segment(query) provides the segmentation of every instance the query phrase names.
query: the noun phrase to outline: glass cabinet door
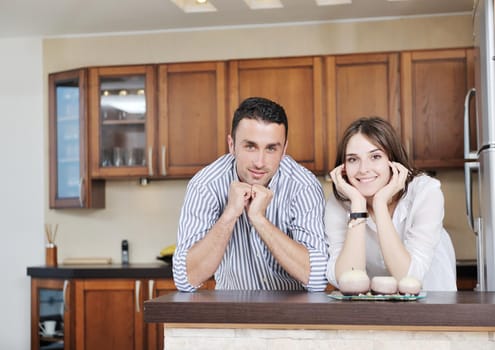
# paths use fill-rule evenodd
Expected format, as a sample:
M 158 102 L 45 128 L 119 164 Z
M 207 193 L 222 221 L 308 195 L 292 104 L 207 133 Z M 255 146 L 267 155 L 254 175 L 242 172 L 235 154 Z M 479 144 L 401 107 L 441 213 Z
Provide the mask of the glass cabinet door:
M 91 117 L 96 128 L 92 130 L 92 145 L 96 147 L 93 156 L 93 175 L 104 178 L 113 177 L 120 177 L 153 176 L 154 172 L 153 166 L 154 140 L 153 133 L 155 121 L 153 111 L 153 86 L 154 77 L 152 67 L 140 66 L 138 67 L 106 67 L 93 69 L 90 74 L 91 86 L 95 88 L 91 93 Z
M 40 350 L 57 349 L 71 349 L 72 335 L 71 337 L 73 320 L 71 319 L 70 304 L 70 281 L 58 280 L 33 279 L 31 283 L 32 299 L 32 319 L 31 348 Z
M 49 104 L 50 180 L 50 208 L 80 208 L 101 207 L 102 183 L 91 184 L 88 174 L 87 145 L 86 126 L 87 122 L 86 113 L 86 70 L 80 70 L 53 74 L 49 76 Z M 96 192 L 92 192 L 94 184 Z

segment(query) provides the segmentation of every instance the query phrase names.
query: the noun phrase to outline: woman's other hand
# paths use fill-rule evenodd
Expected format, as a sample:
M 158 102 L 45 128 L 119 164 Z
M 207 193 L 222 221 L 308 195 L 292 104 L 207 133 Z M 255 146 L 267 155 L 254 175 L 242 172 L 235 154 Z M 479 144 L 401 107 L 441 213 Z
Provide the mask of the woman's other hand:
M 390 162 L 391 173 L 391 177 L 389 182 L 375 194 L 373 201 L 373 205 L 380 203 L 388 204 L 392 201 L 393 197 L 403 189 L 404 189 L 407 178 L 409 172 L 407 168 L 401 164 L 396 162 Z

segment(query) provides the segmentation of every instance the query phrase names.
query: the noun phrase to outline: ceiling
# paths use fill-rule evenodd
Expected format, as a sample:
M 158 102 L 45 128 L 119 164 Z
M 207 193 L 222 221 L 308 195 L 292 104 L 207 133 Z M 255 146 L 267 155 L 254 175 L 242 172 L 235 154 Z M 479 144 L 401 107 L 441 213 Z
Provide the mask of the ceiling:
M 185 30 L 235 26 L 270 25 L 288 23 L 358 19 L 380 17 L 396 17 L 422 15 L 431 15 L 472 12 L 473 0 L 352 0 L 352 4 L 325 6 L 317 6 L 315 0 L 280 0 L 284 8 L 250 10 L 244 0 L 209 0 L 217 10 L 216 12 L 186 13 L 169 0 L 16 0 L 12 1 L 0 0 L 0 38 L 31 36 L 51 37 L 55 36 L 105 34 L 111 33 L 172 30 Z

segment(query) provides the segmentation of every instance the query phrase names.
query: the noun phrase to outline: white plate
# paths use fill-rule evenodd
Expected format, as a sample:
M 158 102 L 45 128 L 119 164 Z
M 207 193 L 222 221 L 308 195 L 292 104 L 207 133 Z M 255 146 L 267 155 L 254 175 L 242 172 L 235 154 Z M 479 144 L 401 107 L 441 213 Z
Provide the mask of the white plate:
M 59 337 L 63 337 L 64 333 L 60 331 L 56 331 L 55 333 L 50 334 L 46 334 L 40 331 L 39 334 L 41 337 L 50 338 Z
M 426 292 L 422 292 L 418 295 L 403 295 L 399 294 L 385 295 L 374 295 L 370 293 L 369 294 L 351 295 L 344 295 L 339 291 L 333 291 L 332 293 L 327 295 L 331 298 L 338 300 L 349 300 L 372 301 L 413 301 L 425 298 L 426 296 Z

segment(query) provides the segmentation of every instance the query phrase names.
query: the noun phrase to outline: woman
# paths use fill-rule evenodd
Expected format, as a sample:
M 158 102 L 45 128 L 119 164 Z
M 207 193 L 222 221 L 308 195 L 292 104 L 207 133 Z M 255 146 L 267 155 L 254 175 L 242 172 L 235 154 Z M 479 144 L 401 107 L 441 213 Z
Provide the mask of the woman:
M 327 272 L 328 281 L 338 288 L 338 280 L 342 273 L 352 269 L 366 270 L 369 277 L 391 275 L 399 281 L 402 277 L 413 276 L 421 282 L 423 290 L 456 291 L 455 253 L 449 236 L 443 226 L 444 208 L 444 200 L 439 181 L 413 168 L 397 134 L 389 123 L 377 117 L 356 119 L 347 129 L 338 148 L 336 167 L 330 173 L 333 183 L 334 195 L 330 196 L 326 207 L 325 220 L 330 256 Z

